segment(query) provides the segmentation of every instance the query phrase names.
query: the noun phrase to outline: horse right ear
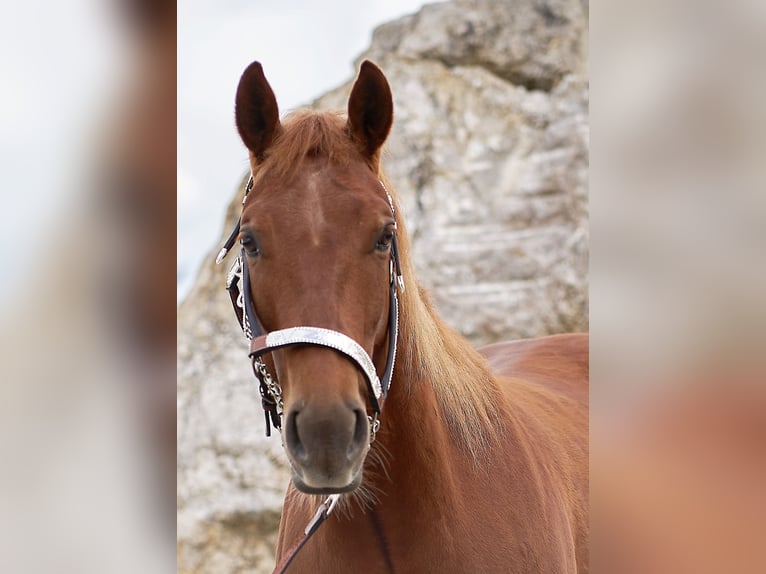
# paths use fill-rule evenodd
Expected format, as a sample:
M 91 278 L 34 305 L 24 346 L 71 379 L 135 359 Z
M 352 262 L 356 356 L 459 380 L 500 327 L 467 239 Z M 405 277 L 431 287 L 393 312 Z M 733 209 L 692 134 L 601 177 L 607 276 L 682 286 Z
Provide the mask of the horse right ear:
M 242 75 L 237 89 L 235 107 L 236 126 L 244 143 L 258 161 L 263 160 L 266 151 L 271 144 L 280 127 L 278 107 L 274 93 L 264 75 L 261 64 L 255 61 L 246 68 Z
M 361 65 L 359 74 L 353 86 L 348 103 L 348 126 L 352 135 L 360 146 L 363 153 L 369 157 L 377 157 L 377 153 L 387 138 L 393 122 L 393 101 L 390 87 L 382 71 L 369 60 L 365 60 Z

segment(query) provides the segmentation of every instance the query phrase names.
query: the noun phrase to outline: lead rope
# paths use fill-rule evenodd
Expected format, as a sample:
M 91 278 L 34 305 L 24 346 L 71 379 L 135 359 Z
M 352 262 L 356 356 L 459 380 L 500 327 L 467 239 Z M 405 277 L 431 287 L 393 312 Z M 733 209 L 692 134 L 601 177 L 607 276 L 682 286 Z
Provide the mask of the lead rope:
M 334 508 L 341 494 L 334 494 L 329 496 L 325 501 L 321 503 L 314 515 L 307 525 L 304 530 L 304 535 L 297 540 L 284 556 L 280 563 L 274 569 L 273 574 L 283 574 L 294 558 L 302 548 L 329 516 Z

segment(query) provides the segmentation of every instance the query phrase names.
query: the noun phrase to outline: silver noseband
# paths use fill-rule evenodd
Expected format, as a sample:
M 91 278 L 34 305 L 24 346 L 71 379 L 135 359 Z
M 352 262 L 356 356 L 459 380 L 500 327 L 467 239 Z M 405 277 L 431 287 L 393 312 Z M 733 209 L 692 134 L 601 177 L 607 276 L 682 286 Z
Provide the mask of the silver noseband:
M 381 384 L 371 358 L 363 348 L 354 340 L 340 332 L 324 328 L 302 326 L 269 332 L 266 336 L 264 349 L 268 350 L 291 345 L 302 344 L 322 346 L 331 348 L 342 353 L 354 361 L 366 377 L 376 399 L 380 399 L 382 393 Z

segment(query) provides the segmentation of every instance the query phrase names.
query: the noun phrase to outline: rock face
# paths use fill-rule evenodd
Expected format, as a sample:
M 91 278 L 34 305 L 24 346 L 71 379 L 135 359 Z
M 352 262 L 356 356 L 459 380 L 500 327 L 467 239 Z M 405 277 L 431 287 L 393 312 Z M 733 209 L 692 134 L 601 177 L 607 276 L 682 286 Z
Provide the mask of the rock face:
M 386 73 L 395 97 L 395 124 L 383 159 L 386 172 L 402 198 L 420 282 L 428 288 L 443 317 L 477 345 L 505 339 L 587 329 L 587 162 L 588 158 L 587 5 L 577 0 L 538 0 L 523 3 L 463 0 L 426 6 L 420 12 L 376 29 L 370 49 L 359 58 L 372 58 Z M 288 473 L 278 437 L 263 438 L 262 411 L 246 355 L 246 344 L 238 329 L 223 285 L 228 265 L 213 266 L 215 247 L 178 315 L 178 572 L 271 572 L 277 524 Z M 316 100 L 316 107 L 344 109 L 351 86 L 350 82 Z M 227 215 L 226 233 L 236 221 L 242 194 L 239 189 Z

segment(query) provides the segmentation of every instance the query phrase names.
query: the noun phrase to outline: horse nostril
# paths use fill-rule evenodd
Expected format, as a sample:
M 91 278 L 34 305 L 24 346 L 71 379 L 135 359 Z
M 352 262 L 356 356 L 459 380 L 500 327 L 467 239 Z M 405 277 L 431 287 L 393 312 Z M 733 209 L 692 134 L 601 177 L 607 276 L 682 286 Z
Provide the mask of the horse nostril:
M 293 411 L 288 414 L 285 429 L 285 438 L 287 446 L 295 457 L 303 461 L 307 459 L 308 455 L 300 439 L 297 426 L 298 411 Z
M 353 438 L 347 450 L 347 455 L 349 459 L 353 458 L 361 450 L 367 446 L 369 429 L 367 414 L 364 410 L 358 409 L 354 409 L 355 419 L 355 424 Z

